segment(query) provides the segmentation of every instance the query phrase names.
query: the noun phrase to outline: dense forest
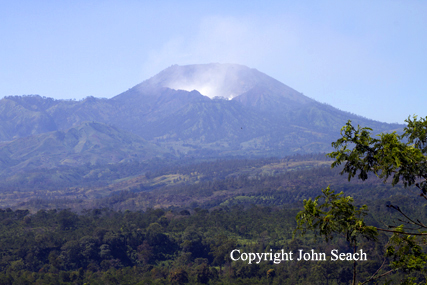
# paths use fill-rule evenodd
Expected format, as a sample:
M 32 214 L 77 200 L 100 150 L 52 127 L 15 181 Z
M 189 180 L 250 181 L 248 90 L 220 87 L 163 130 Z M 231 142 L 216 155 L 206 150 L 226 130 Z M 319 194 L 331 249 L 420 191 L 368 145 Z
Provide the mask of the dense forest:
M 235 249 L 245 252 L 293 252 L 314 250 L 329 253 L 333 248 L 343 253 L 353 252 L 347 242 L 338 236 L 329 243 L 316 239 L 311 235 L 293 238 L 296 214 L 299 209 L 286 207 L 252 206 L 247 207 L 236 205 L 208 210 L 199 208 L 175 210 L 151 209 L 145 211 L 115 211 L 107 209 L 94 209 L 78 214 L 69 210 L 41 210 L 31 215 L 28 211 L 7 209 L 0 212 L 0 241 L 1 247 L 0 284 L 218 284 L 348 284 L 352 277 L 352 262 L 348 261 L 310 261 L 283 261 L 277 265 L 271 260 L 251 263 L 230 260 L 230 252 Z M 368 260 L 357 262 L 359 280 L 366 279 L 377 271 L 383 262 L 384 246 L 387 241 L 387 235 L 381 235 L 378 242 L 362 242 L 359 247 L 368 254 Z M 392 218 L 392 212 L 385 209 L 384 200 L 371 203 L 372 214 L 368 218 L 371 223 L 378 224 Z M 422 207 L 417 207 L 408 205 L 412 211 L 418 211 Z M 394 275 L 390 281 L 399 280 L 399 275 Z
M 337 234 L 328 243 L 310 233 L 302 236 L 295 232 L 297 213 L 303 208 L 302 201 L 319 195 L 321 189 L 330 185 L 337 192 L 343 191 L 354 198 L 357 205 L 368 204 L 370 213 L 365 220 L 371 225 L 378 227 L 395 222 L 399 214 L 388 206 L 399 204 L 408 215 L 423 217 L 427 215 L 426 205 L 417 199 L 406 195 L 408 191 L 398 184 L 393 187 L 373 177 L 364 181 L 355 180 L 350 183 L 340 174 L 341 168 L 330 169 L 331 160 L 322 153 L 281 158 L 243 159 L 228 159 L 200 161 L 180 161 L 167 165 L 158 162 L 148 171 L 147 165 L 137 163 L 103 166 L 103 175 L 99 172 L 100 166 L 82 166 L 81 172 L 69 186 L 59 189 L 41 178 L 37 187 L 41 190 L 31 192 L 29 185 L 5 190 L 2 195 L 17 203 L 0 211 L 0 284 L 277 284 L 349 284 L 353 277 L 353 262 L 348 260 L 331 261 L 331 250 L 350 255 L 354 250 L 345 238 Z M 357 281 L 365 281 L 375 273 L 389 271 L 389 259 L 383 258 L 390 235 L 382 232 L 376 241 L 362 240 L 357 246 L 368 255 L 367 261 L 357 261 Z M 260 261 L 232 260 L 230 254 L 234 249 L 242 253 L 294 253 L 294 260 L 275 262 L 272 258 Z M 326 261 L 296 261 L 299 250 L 326 253 Z M 381 278 L 380 283 L 387 281 L 397 283 L 408 274 L 402 272 Z M 425 280 L 423 273 L 415 273 L 414 281 Z M 20 200 L 18 196 L 24 197 L 30 193 L 36 194 L 33 198 Z M 101 185 L 106 172 L 112 176 Z M 93 191 L 98 194 L 104 191 L 106 195 L 90 196 Z

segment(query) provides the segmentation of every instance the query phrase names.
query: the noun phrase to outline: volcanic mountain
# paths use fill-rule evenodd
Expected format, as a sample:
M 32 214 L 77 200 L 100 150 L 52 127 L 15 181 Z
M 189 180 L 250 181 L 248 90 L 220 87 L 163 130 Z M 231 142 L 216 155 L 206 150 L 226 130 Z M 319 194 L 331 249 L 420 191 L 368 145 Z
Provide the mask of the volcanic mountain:
M 47 138 L 55 139 L 55 149 L 63 149 L 62 154 L 71 152 L 70 145 L 57 140 L 58 137 L 70 135 L 85 126 L 95 133 L 108 127 L 108 139 L 110 145 L 119 145 L 125 136 L 128 145 L 120 150 L 120 159 L 144 159 L 168 154 L 177 157 L 187 156 L 198 157 L 244 156 L 279 156 L 295 153 L 321 152 L 331 150 L 330 143 L 337 139 L 341 127 L 349 120 L 361 125 L 371 127 L 377 131 L 389 131 L 400 129 L 401 125 L 381 123 L 342 111 L 314 100 L 259 71 L 245 66 L 233 64 L 200 64 L 183 66 L 173 65 L 149 79 L 110 99 L 102 99 L 91 97 L 78 101 L 66 100 L 56 100 L 35 95 L 27 96 L 9 96 L 0 100 L 0 140 L 8 142 L 0 145 L 0 149 L 4 154 L 7 147 L 8 158 L 3 159 L 3 167 L 13 160 L 16 165 L 26 165 L 24 157 L 29 160 L 34 159 L 31 155 L 38 156 L 40 152 L 26 152 L 19 148 L 24 146 L 22 138 L 27 137 L 35 150 L 38 144 L 45 143 Z M 104 159 L 95 158 L 104 154 L 90 146 L 78 160 L 75 155 L 69 160 L 63 156 L 54 158 L 48 147 L 43 154 L 43 161 L 52 160 L 55 164 L 71 161 L 79 163 L 109 162 Z M 26 153 L 18 161 L 13 159 L 12 150 L 17 153 Z M 130 150 L 131 156 L 125 154 L 125 150 Z M 131 147 L 134 139 L 136 147 Z M 83 125 L 90 122 L 95 125 Z M 77 140 L 86 140 L 80 136 Z M 116 136 L 115 132 L 124 133 Z M 150 143 L 146 148 L 141 146 Z

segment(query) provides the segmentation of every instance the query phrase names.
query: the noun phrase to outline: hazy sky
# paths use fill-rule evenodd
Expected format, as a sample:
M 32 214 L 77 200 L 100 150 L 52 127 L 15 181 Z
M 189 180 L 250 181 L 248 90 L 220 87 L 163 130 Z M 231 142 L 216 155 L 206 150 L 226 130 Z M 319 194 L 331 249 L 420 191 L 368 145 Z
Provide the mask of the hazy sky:
M 0 0 L 0 96 L 34 94 L 56 98 L 113 97 L 173 64 L 218 63 L 238 63 L 257 69 L 314 99 L 347 111 L 380 121 L 401 123 L 410 115 L 427 116 L 427 1 L 282 1 L 114 1 L 66 0 L 12 1 Z

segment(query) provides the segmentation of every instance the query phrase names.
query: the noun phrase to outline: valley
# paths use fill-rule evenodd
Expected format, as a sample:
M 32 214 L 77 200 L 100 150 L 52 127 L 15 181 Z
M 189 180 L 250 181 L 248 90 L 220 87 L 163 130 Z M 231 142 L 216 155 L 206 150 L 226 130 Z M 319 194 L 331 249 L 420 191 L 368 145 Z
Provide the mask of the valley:
M 247 251 L 309 251 L 316 244 L 316 250 L 340 252 L 349 255 L 352 249 L 347 239 L 334 234 L 334 243 L 319 241 L 316 235 L 296 236 L 296 214 L 301 210 L 303 201 L 315 199 L 329 185 L 337 193 L 353 196 L 356 205 L 367 204 L 372 209 L 366 220 L 375 227 L 394 220 L 397 215 L 387 206 L 399 203 L 412 214 L 424 216 L 423 204 L 411 198 L 402 184 L 393 186 L 370 175 L 368 179 L 349 182 L 347 177 L 340 174 L 344 167 L 331 168 L 333 160 L 325 154 L 333 150 L 331 143 L 344 134 L 340 130 L 350 119 L 354 125 L 370 126 L 377 133 L 403 132 L 404 125 L 382 123 L 351 114 L 314 100 L 257 70 L 235 64 L 206 64 L 182 66 L 174 65 L 111 99 L 88 97 L 82 100 L 57 100 L 36 95 L 3 97 L 0 101 L 0 241 L 3 249 L 0 259 L 0 284 L 54 283 L 59 284 L 156 284 L 232 284 L 236 282 L 256 284 L 304 284 L 325 278 L 339 284 L 347 284 L 351 279 L 352 264 L 340 260 L 340 269 L 331 259 L 319 264 L 272 263 L 248 264 L 242 261 L 232 262 L 228 254 L 237 247 Z M 360 276 L 366 279 L 380 268 L 388 236 L 382 234 L 377 242 L 362 240 L 363 250 L 371 257 L 358 267 Z M 395 281 L 403 276 L 400 272 L 387 280 Z M 388 265 L 381 270 L 390 270 Z

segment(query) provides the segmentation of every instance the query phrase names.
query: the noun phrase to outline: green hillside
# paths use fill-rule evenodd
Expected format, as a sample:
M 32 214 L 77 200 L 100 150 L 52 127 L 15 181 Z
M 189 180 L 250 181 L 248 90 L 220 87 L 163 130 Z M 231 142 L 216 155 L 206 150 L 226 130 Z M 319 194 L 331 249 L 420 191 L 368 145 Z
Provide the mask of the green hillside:
M 14 173 L 14 174 L 41 168 L 49 169 L 61 166 L 80 166 L 86 164 L 95 165 L 120 163 L 135 160 L 142 161 L 158 157 L 165 157 L 167 151 L 130 133 L 125 132 L 114 127 L 99 123 L 91 122 L 86 122 L 81 125 L 69 129 L 65 131 L 54 131 L 22 138 L 19 138 L 9 142 L 4 142 L 0 144 L 1 162 L 0 174 L 4 175 Z

